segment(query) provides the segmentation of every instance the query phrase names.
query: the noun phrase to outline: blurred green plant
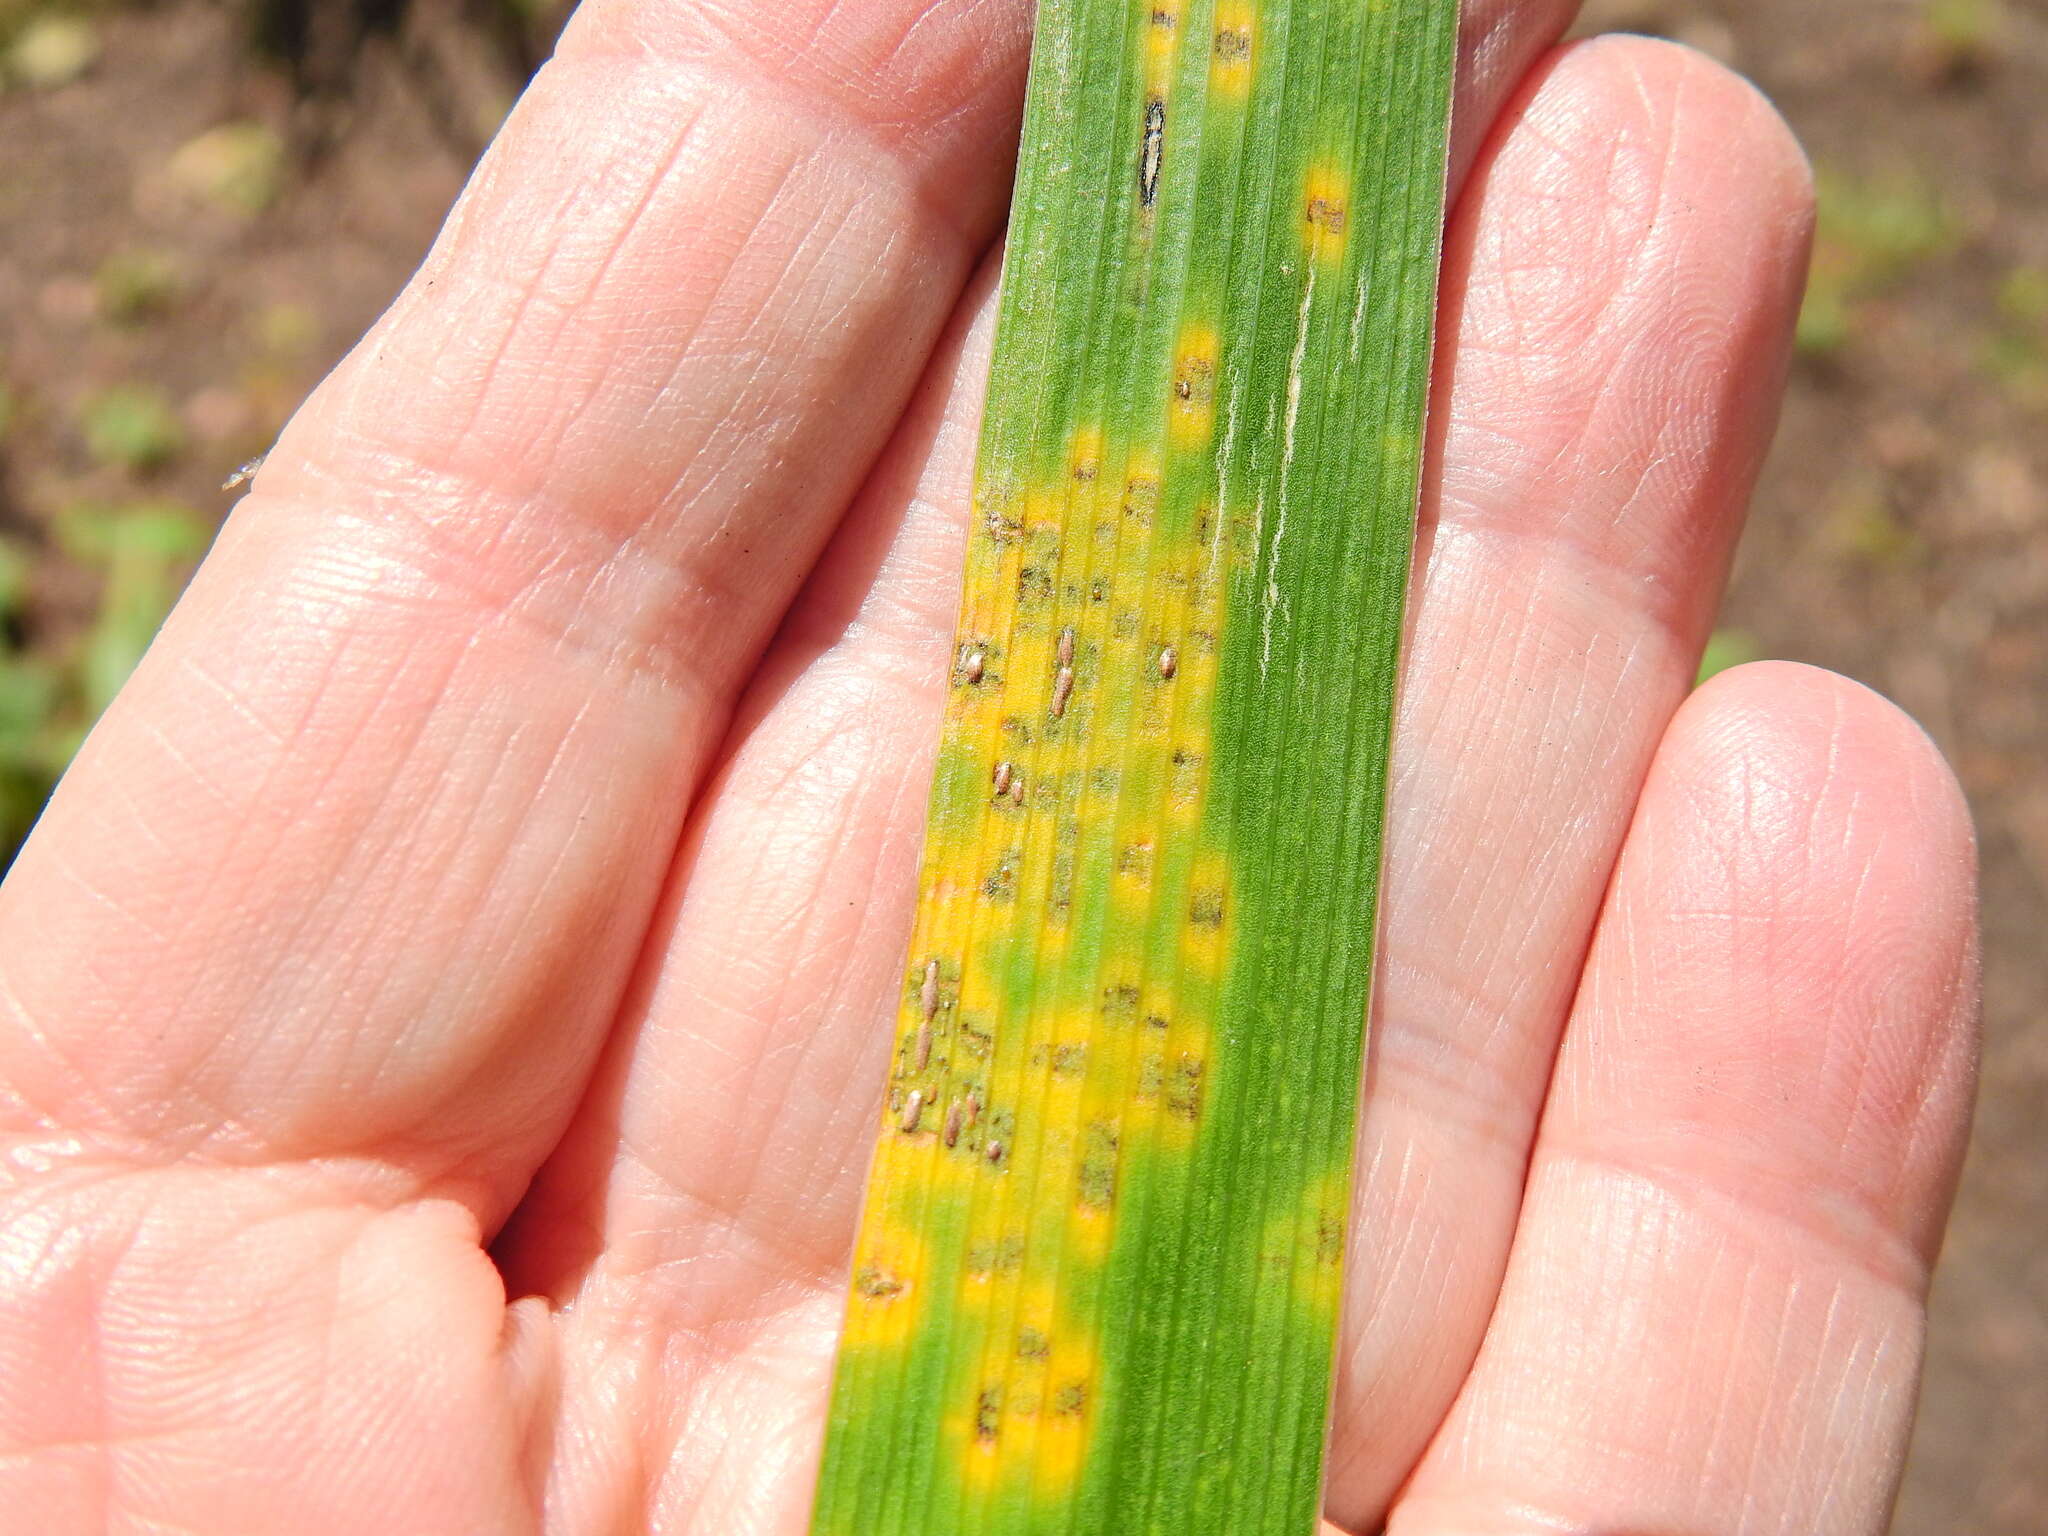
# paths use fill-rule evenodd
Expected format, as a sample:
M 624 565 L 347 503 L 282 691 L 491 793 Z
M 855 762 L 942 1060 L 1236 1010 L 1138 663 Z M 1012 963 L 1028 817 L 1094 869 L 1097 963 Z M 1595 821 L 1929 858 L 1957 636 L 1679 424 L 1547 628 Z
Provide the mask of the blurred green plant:
M 24 645 L 21 622 L 33 574 L 32 560 L 20 546 L 0 541 L 0 869 L 7 865 L 89 726 L 119 690 L 150 643 L 210 539 L 212 526 L 194 510 L 168 499 L 129 502 L 85 502 L 62 509 L 51 527 L 63 555 L 100 578 L 98 600 L 90 626 L 58 647 Z
M 270 207 L 282 189 L 287 150 L 281 135 L 264 123 L 246 120 L 221 124 L 190 139 L 174 151 L 166 167 L 166 177 L 179 191 L 231 214 L 254 216 Z
M 155 249 L 134 249 L 115 253 L 106 259 L 95 274 L 94 287 L 101 317 L 116 325 L 133 326 L 158 316 L 170 309 L 187 288 L 187 275 L 174 255 Z
M 1996 301 L 2001 315 L 2013 323 L 2033 327 L 2048 326 L 2048 267 L 2023 265 L 2010 270 L 2000 285 Z
M 1928 63 L 1938 72 L 1951 74 L 1983 67 L 1995 58 L 2003 40 L 2008 19 L 2004 0 L 1922 0 L 1915 44 Z
M 2048 408 L 2048 268 L 2024 265 L 2011 270 L 2000 284 L 1996 297 L 1996 324 L 1983 343 L 1980 355 L 1982 367 L 2016 404 L 2028 409 Z
M 1848 472 L 1828 497 L 1822 527 L 1825 544 L 1837 555 L 1871 567 L 1902 569 L 1922 564 L 1929 554 L 1925 538 L 1899 515 L 1893 483 L 1877 470 L 1857 469 Z
M 1861 177 L 1823 168 L 1817 174 L 1818 213 L 1813 257 L 1805 301 L 1797 324 L 1799 349 L 1814 356 L 1834 353 L 1855 339 L 1864 323 L 1866 307 L 1908 279 L 1920 265 L 1952 250 L 1960 236 L 1957 218 L 1938 192 L 1918 174 L 1899 170 Z
M 212 527 L 191 509 L 171 501 L 148 501 L 129 504 L 86 503 L 66 510 L 57 523 L 59 542 L 75 561 L 104 573 L 98 608 L 74 659 L 74 677 L 85 713 L 96 718 L 124 683 L 147 648 L 212 535 Z
M 1703 683 L 1721 672 L 1762 659 L 1763 653 L 1758 641 L 1745 631 L 1733 629 L 1715 630 L 1710 637 L 1703 652 L 1695 684 Z
M 63 670 L 55 659 L 20 645 L 18 615 L 28 588 L 29 562 L 22 549 L 10 542 L 0 542 L 0 871 L 5 869 L 76 746 L 79 734 L 75 722 L 66 719 Z
M 5 28 L 13 34 L 0 61 L 0 82 L 36 89 L 55 89 L 81 78 L 99 60 L 100 44 L 97 30 L 89 20 L 54 9 L 27 15 L 17 26 Z
M 320 318 L 313 309 L 303 304 L 283 301 L 265 305 L 251 320 L 251 329 L 258 348 L 269 357 L 296 360 L 312 352 L 318 345 L 321 334 Z
M 98 464 L 141 474 L 160 467 L 176 457 L 185 445 L 184 427 L 163 391 L 153 386 L 137 384 L 116 385 L 89 396 L 79 410 L 78 424 L 90 457 Z

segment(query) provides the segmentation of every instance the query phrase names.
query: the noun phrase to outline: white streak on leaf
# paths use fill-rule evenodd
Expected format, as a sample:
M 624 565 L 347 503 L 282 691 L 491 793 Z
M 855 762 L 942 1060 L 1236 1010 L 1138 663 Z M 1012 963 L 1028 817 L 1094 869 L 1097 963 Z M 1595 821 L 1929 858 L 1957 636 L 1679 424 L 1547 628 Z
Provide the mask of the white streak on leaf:
M 1297 333 L 1288 368 L 1281 462 L 1278 484 L 1278 514 L 1268 558 L 1268 576 L 1262 606 L 1261 675 L 1264 679 L 1269 664 L 1275 614 L 1285 617 L 1286 600 L 1278 580 L 1279 558 L 1286 527 L 1289 501 L 1288 482 L 1292 466 L 1315 284 L 1315 271 L 1312 263 L 1306 274 L 1297 321 Z

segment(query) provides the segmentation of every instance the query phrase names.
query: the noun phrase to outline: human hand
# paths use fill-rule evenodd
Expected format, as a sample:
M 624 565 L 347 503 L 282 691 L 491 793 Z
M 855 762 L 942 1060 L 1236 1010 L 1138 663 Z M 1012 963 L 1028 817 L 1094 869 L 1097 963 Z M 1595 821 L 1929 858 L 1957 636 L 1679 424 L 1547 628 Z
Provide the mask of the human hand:
M 89 742 L 0 895 L 0 1525 L 25 1531 L 802 1531 L 866 1153 L 880 1098 L 951 632 L 1029 7 L 1009 0 L 587 0 L 409 290 L 295 420 L 139 673 Z M 1687 694 L 1775 407 L 1810 215 L 1805 166 L 1768 108 L 1718 68 L 1664 45 L 1618 40 L 1553 54 L 1563 0 L 1468 0 L 1435 437 L 1395 766 L 1384 933 L 1331 1461 L 1330 1518 L 1400 1532 L 1874 1532 L 1883 1526 L 1911 1416 L 1926 1284 L 1969 1112 L 1975 1017 L 1974 879 L 1967 814 L 1937 752 L 1889 705 L 1826 673 L 1761 665 Z

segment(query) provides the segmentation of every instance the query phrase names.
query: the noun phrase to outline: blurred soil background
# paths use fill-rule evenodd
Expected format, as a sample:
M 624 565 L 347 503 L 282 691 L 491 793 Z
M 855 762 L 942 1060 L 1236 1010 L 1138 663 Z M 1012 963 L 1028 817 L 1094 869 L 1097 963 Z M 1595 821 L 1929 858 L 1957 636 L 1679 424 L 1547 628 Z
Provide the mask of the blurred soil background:
M 2048 1528 L 2048 742 L 2048 0 L 1590 0 L 1585 29 L 1655 32 L 1699 47 L 1753 76 L 1789 116 L 1815 158 L 1823 204 L 1789 407 L 1708 667 L 1769 655 L 1833 666 L 1894 697 L 1942 741 L 1970 790 L 1982 830 L 1990 1034 L 1976 1139 L 1937 1292 L 1926 1398 L 1896 1529 L 1906 1536 L 2041 1536 Z M 288 413 L 401 286 L 529 70 L 544 56 L 568 0 L 0 0 L 0 863 L 3 867 L 79 737 L 134 662 L 232 499 L 221 480 L 269 444 Z

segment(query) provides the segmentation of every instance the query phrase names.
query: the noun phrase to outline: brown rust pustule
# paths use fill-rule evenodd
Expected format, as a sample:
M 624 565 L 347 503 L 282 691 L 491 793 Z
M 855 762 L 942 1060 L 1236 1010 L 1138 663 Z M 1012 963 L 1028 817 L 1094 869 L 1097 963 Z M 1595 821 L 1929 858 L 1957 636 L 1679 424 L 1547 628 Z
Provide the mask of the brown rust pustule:
M 1075 676 L 1071 666 L 1062 666 L 1056 677 L 1050 711 L 1053 719 L 1063 719 L 1075 685 Z

